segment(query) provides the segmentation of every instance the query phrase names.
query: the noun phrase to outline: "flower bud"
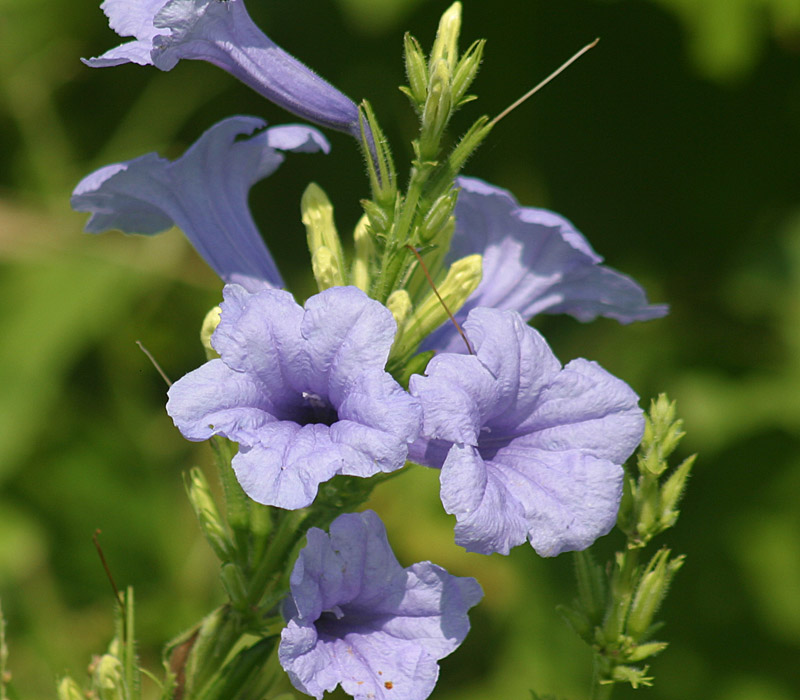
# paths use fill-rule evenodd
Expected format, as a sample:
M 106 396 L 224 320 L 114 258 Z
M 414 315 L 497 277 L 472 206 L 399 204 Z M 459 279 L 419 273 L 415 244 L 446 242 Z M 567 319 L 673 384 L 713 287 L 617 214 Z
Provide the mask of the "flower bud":
M 455 2 L 441 16 L 430 57 L 429 68 L 432 73 L 434 65 L 441 60 L 446 61 L 450 73 L 454 70 L 458 54 L 458 49 L 457 45 L 461 26 L 461 13 L 462 7 L 460 2 Z
M 392 293 L 387 300 L 386 306 L 392 314 L 399 329 L 402 329 L 407 319 L 412 307 L 411 301 L 408 292 L 403 288 Z
M 443 282 L 439 287 L 439 296 L 431 292 L 419 305 L 407 319 L 399 338 L 391 350 L 392 357 L 404 357 L 413 352 L 426 336 L 449 319 L 448 310 L 453 314 L 457 312 L 480 283 L 482 275 L 482 256 L 475 254 L 456 261 L 452 264 Z
M 426 215 L 417 234 L 418 244 L 426 244 L 430 243 L 438 245 L 445 249 L 449 248 L 449 239 L 452 235 L 455 225 L 455 219 L 453 214 L 458 194 L 457 190 L 450 190 L 435 201 Z M 435 276 L 435 271 L 430 271 L 432 276 Z
M 370 267 L 375 254 L 375 246 L 369 230 L 369 220 L 366 214 L 361 217 L 354 230 L 354 242 L 355 252 L 350 276 L 352 284 L 366 292 L 369 290 L 370 280 Z
M 630 663 L 636 663 L 659 653 L 665 649 L 669 644 L 665 642 L 651 642 L 635 646 L 633 650 L 626 655 L 625 660 Z
M 400 88 L 411 100 L 415 108 L 420 111 L 426 100 L 428 81 L 428 71 L 423 51 L 419 43 L 409 32 L 404 35 L 404 52 L 406 72 L 409 82 L 409 88 Z
M 481 64 L 485 44 L 485 40 L 480 40 L 473 43 L 467 50 L 458 62 L 453 75 L 452 83 L 453 101 L 454 107 L 458 107 L 467 102 L 476 98 L 472 97 L 464 97 L 466 93 L 476 76 Z
M 337 265 L 337 261 L 333 252 L 328 248 L 324 246 L 315 250 L 312 256 L 312 271 L 320 292 L 331 287 L 344 285 L 344 280 L 343 275 Z
M 421 121 L 421 133 L 419 141 L 418 158 L 424 162 L 434 160 L 439 152 L 440 141 L 451 116 L 453 105 L 451 83 L 452 76 L 448 64 L 444 59 L 440 59 L 431 66 L 431 72 L 427 97 Z
M 369 222 L 373 234 L 385 234 L 389 229 L 391 225 L 391 219 L 389 211 L 370 200 L 362 200 L 361 203 Z
M 343 254 L 340 240 L 333 219 L 333 208 L 324 191 L 314 183 L 310 183 L 301 197 L 302 222 L 306 226 L 308 247 L 311 254 L 312 264 L 317 257 L 319 249 L 325 248 L 329 251 L 320 255 L 318 264 L 326 281 L 333 282 L 320 287 L 320 291 L 333 286 L 345 285 L 344 274 Z M 315 271 L 315 277 L 320 286 L 320 280 Z
M 221 316 L 221 308 L 218 305 L 209 311 L 205 317 L 201 326 L 200 337 L 206 356 L 208 360 L 216 359 L 220 356 L 212 346 L 210 341 L 213 333 L 219 324 Z
M 696 457 L 693 455 L 682 462 L 674 471 L 664 483 L 661 489 L 661 506 L 660 521 L 662 529 L 673 526 L 679 514 L 677 506 L 683 494 L 688 477 Z
M 673 576 L 682 565 L 684 560 L 683 555 L 669 561 L 670 549 L 663 548 L 654 555 L 638 583 L 627 621 L 627 632 L 633 639 L 637 641 L 643 638 L 653 623 L 653 617 L 662 603 Z
M 58 686 L 57 691 L 58 700 L 86 700 L 86 696 L 76 682 L 68 676 L 61 679 Z
M 248 602 L 248 597 L 241 570 L 234 564 L 229 562 L 222 565 L 220 572 L 220 578 L 233 607 L 238 610 L 246 609 Z
M 190 502 L 206 539 L 219 559 L 223 561 L 230 561 L 233 557 L 234 547 L 227 529 L 211 494 L 210 488 L 203 472 L 194 466 L 185 477 L 185 484 Z
M 110 654 L 106 654 L 99 658 L 94 669 L 93 682 L 94 687 L 98 694 L 99 700 L 123 700 L 127 696 L 124 685 L 122 663 L 117 657 Z

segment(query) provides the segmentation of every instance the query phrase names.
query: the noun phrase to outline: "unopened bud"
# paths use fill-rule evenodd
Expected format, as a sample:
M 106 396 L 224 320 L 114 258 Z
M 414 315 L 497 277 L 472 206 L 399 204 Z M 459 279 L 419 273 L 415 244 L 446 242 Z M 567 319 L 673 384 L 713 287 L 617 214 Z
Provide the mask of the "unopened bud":
M 122 700 L 126 697 L 122 672 L 123 672 L 122 663 L 117 657 L 110 654 L 104 654 L 98 661 L 94 671 L 93 684 L 100 700 Z
M 387 300 L 386 305 L 389 310 L 392 314 L 399 329 L 403 327 L 411 311 L 412 305 L 408 292 L 403 288 L 392 293 Z
M 431 66 L 431 72 L 427 97 L 422 117 L 418 156 L 423 162 L 435 159 L 439 150 L 440 141 L 451 116 L 453 105 L 451 83 L 452 76 L 448 64 L 444 59 L 440 59 Z
M 318 289 L 322 291 L 334 286 L 341 286 L 345 283 L 343 274 L 337 264 L 338 262 L 333 252 L 328 248 L 324 246 L 314 250 L 311 261 L 313 275 L 317 283 Z
M 370 283 L 370 267 L 375 254 L 375 245 L 369 230 L 369 220 L 367 216 L 363 215 L 357 224 L 354 231 L 354 243 L 355 251 L 351 274 L 351 283 L 364 291 L 368 291 Z
M 230 561 L 233 557 L 233 545 L 227 529 L 212 496 L 209 485 L 202 471 L 195 467 L 190 470 L 188 475 L 185 475 L 185 484 L 190 502 L 206 539 L 218 557 L 222 561 Z
M 428 82 L 428 72 L 423 50 L 417 40 L 407 32 L 404 37 L 404 48 L 406 72 L 409 83 L 408 89 L 403 90 L 410 98 L 416 109 L 420 109 L 425 104 Z
M 319 289 L 345 284 L 342 246 L 333 219 L 333 208 L 323 189 L 311 182 L 304 192 L 301 201 L 302 221 L 306 228 L 308 246 L 312 260 L 312 265 L 320 248 L 327 248 L 329 252 L 322 255 L 324 259 L 319 262 L 320 266 L 325 269 L 326 279 L 330 278 L 334 282 Z M 317 278 L 318 286 L 321 280 Z
M 57 691 L 58 700 L 86 700 L 86 696 L 76 682 L 71 677 L 64 677 L 59 683 Z
M 448 309 L 453 315 L 457 312 L 480 283 L 482 275 L 482 256 L 475 254 L 456 261 L 452 264 L 444 280 L 438 288 L 439 296 L 431 292 L 419 305 L 407 319 L 398 342 L 392 347 L 392 356 L 403 357 L 413 352 L 425 337 L 449 319 Z
M 455 66 L 458 55 L 458 39 L 460 35 L 462 7 L 460 2 L 455 2 L 441 16 L 430 57 L 429 67 L 432 73 L 434 64 L 441 60 L 446 61 L 451 72 Z
M 447 248 L 455 225 L 455 220 L 453 213 L 458 195 L 457 190 L 451 190 L 437 199 L 433 204 L 423 220 L 418 233 L 418 244 L 425 244 L 432 243 Z M 435 271 L 431 271 L 431 275 L 435 275 Z
M 458 107 L 475 97 L 465 98 L 464 96 L 477 75 L 482 60 L 485 40 L 480 40 L 473 43 L 467 50 L 459 61 L 454 72 L 452 82 L 452 90 L 454 107 Z
M 211 337 L 219 324 L 221 317 L 221 308 L 217 306 L 209 311 L 205 317 L 201 326 L 200 337 L 207 359 L 210 360 L 220 357 L 211 344 Z
M 649 563 L 638 584 L 627 621 L 627 632 L 636 641 L 643 638 L 653 623 L 653 619 L 663 600 L 674 575 L 683 563 L 684 557 L 678 557 L 669 561 L 670 549 L 664 548 L 656 553 Z
M 633 663 L 637 663 L 643 660 L 651 657 L 661 652 L 668 646 L 668 642 L 651 642 L 635 646 L 625 657 L 626 662 Z
M 385 234 L 389 229 L 391 225 L 391 218 L 388 210 L 370 200 L 362 200 L 361 203 L 369 222 L 371 229 L 374 234 Z
M 660 517 L 662 529 L 665 529 L 674 525 L 679 513 L 677 506 L 683 494 L 688 477 L 696 457 L 693 455 L 682 462 L 674 471 L 664 483 L 661 489 L 661 512 Z
M 229 562 L 222 565 L 220 572 L 220 577 L 224 588 L 234 608 L 240 610 L 246 608 L 248 604 L 248 599 L 247 590 L 244 583 L 241 570 L 234 564 Z

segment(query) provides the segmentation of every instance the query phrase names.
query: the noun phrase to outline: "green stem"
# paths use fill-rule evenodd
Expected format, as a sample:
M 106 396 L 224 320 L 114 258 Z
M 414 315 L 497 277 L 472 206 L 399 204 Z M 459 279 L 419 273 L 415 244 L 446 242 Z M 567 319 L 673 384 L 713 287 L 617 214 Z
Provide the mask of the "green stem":
M 601 683 L 604 678 L 604 674 L 601 668 L 601 664 L 599 659 L 595 658 L 591 691 L 590 700 L 609 700 L 612 694 L 614 685 L 613 683 Z

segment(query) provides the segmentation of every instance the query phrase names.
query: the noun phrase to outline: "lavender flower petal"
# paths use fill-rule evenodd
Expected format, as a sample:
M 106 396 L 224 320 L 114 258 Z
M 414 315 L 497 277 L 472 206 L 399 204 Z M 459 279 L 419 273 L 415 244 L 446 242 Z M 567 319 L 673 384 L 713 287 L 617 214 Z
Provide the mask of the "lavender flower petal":
M 144 65 L 154 65 L 161 70 L 170 71 L 180 59 L 205 60 L 225 70 L 270 100 L 293 114 L 319 125 L 339 130 L 360 138 L 358 109 L 353 101 L 270 40 L 250 19 L 243 0 L 105 0 L 101 7 L 109 19 L 110 26 L 121 36 L 133 36 L 134 40 L 112 49 L 99 57 L 85 60 L 85 64 L 95 67 L 113 66 L 128 62 Z
M 562 367 L 539 333 L 526 325 L 517 312 L 480 308 L 472 311 L 463 327 L 477 355 L 439 354 L 430 361 L 425 377 L 413 376 L 410 383 L 411 394 L 419 397 L 424 410 L 421 438 L 410 448 L 410 459 L 441 469 L 441 498 L 446 511 L 457 516 L 456 542 L 472 552 L 504 554 L 527 539 L 541 556 L 552 556 L 567 550 L 583 549 L 614 526 L 621 493 L 623 471 L 620 466 L 641 441 L 644 423 L 637 396 L 628 386 L 595 363 L 580 359 Z
M 194 247 L 225 282 L 235 282 L 254 290 L 266 283 L 278 287 L 283 285 L 280 274 L 252 219 L 247 203 L 248 190 L 256 182 L 273 173 L 285 159 L 284 152 L 328 152 L 329 146 L 323 136 L 313 128 L 295 125 L 273 127 L 259 132 L 247 139 L 238 139 L 265 127 L 263 120 L 242 116 L 225 119 L 211 128 L 179 159 L 170 162 L 153 153 L 122 163 L 106 166 L 85 177 L 76 187 L 70 202 L 75 210 L 92 212 L 86 227 L 87 232 L 98 233 L 115 227 L 127 233 L 155 234 L 176 225 L 182 229 Z
M 240 450 L 233 460 L 233 467 L 245 493 L 258 502 L 290 509 L 305 507 L 313 501 L 319 484 L 339 474 L 365 477 L 398 469 L 404 465 L 409 445 L 418 436 L 421 414 L 419 404 L 383 370 L 396 328 L 390 311 L 354 287 L 334 287 L 310 298 L 302 309 L 287 292 L 267 288 L 254 294 L 237 285 L 225 286 L 220 324 L 211 339 L 220 356 L 177 381 L 169 390 L 168 412 L 187 440 L 202 440 L 218 433 L 240 444 Z
M 456 183 L 460 190 L 455 212 L 456 227 L 448 257 L 449 262 L 474 253 L 483 254 L 483 280 L 456 316 L 461 323 L 471 310 L 480 306 L 517 311 L 527 320 L 540 313 L 567 313 L 582 321 L 589 321 L 601 315 L 625 323 L 662 317 L 669 311 L 667 305 L 650 305 L 642 288 L 630 278 L 602 264 L 602 259 L 568 220 L 548 210 L 520 206 L 509 192 L 474 178 L 460 177 Z M 448 322 L 426 339 L 423 349 L 457 351 L 459 339 L 453 325 Z
M 291 596 L 285 607 L 289 622 L 283 631 L 279 651 L 279 660 L 296 688 L 319 699 L 339 685 L 357 700 L 423 700 L 430 695 L 438 677 L 438 661 L 458 647 L 469 631 L 468 609 L 478 603 L 483 594 L 475 579 L 455 577 L 427 561 L 402 569 L 388 545 L 383 524 L 372 510 L 363 513 L 342 515 L 330 526 L 330 536 L 316 528 L 309 529 L 307 546 L 301 551 L 291 577 Z

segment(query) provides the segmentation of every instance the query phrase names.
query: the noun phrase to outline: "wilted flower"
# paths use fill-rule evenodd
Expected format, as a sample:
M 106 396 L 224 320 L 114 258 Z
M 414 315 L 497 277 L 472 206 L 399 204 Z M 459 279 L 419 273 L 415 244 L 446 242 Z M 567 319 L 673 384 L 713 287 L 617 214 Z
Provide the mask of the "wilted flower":
M 306 547 L 301 551 L 291 576 L 291 596 L 284 608 L 289 625 L 283 630 L 278 657 L 296 688 L 319 699 L 340 684 L 343 690 L 358 700 L 423 700 L 430 695 L 438 677 L 438 661 L 456 649 L 469 631 L 468 609 L 479 602 L 483 592 L 475 579 L 456 577 L 430 562 L 422 562 L 403 569 L 390 549 L 382 522 L 373 511 L 339 516 L 330 527 L 330 535 L 314 527 L 308 531 Z
M 85 177 L 73 192 L 71 203 L 75 210 L 93 212 L 85 229 L 93 234 L 115 228 L 128 233 L 155 234 L 178 225 L 201 255 L 225 282 L 241 284 L 251 290 L 263 287 L 265 283 L 277 287 L 283 286 L 282 278 L 251 216 L 247 202 L 248 193 L 253 184 L 274 172 L 284 160 L 283 152 L 300 152 L 329 151 L 328 143 L 316 129 L 298 125 L 279 126 L 263 130 L 248 138 L 239 138 L 264 127 L 265 123 L 258 118 L 238 116 L 221 121 L 203 134 L 181 158 L 171 162 L 152 153 L 129 161 L 106 166 Z
M 210 341 L 220 356 L 186 375 L 170 387 L 167 410 L 184 436 L 191 440 L 204 440 L 219 434 L 241 444 L 232 465 L 245 492 L 259 503 L 290 509 L 305 507 L 313 501 L 319 484 L 339 474 L 365 477 L 403 467 L 409 443 L 417 437 L 420 421 L 420 406 L 383 369 L 397 328 L 389 310 L 354 287 L 333 287 L 312 297 L 301 308 L 287 291 L 266 289 L 252 295 L 236 284 L 224 287 L 221 321 Z
M 412 376 L 409 390 L 423 402 L 423 427 L 420 439 L 411 448 L 409 458 L 427 466 L 441 468 L 441 498 L 446 511 L 456 516 L 456 542 L 472 552 L 507 554 L 511 548 L 528 540 L 540 556 L 553 556 L 564 551 L 584 549 L 614 526 L 622 490 L 623 464 L 643 437 L 644 421 L 634 391 L 594 363 L 579 358 L 562 367 L 541 335 L 514 312 L 479 307 L 471 312 L 463 328 L 476 355 L 443 353 L 432 358 L 424 376 Z

